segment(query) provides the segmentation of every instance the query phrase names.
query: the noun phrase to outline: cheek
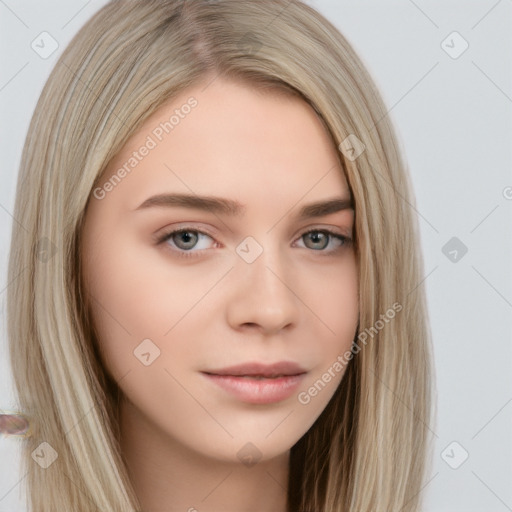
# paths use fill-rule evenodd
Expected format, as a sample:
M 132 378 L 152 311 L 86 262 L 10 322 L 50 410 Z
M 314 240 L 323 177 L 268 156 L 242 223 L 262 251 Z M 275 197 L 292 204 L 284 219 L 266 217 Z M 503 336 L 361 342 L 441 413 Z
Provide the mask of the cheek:
M 307 289 L 317 291 L 310 294 L 311 298 L 312 309 L 317 318 L 315 351 L 318 355 L 317 364 L 305 388 L 306 392 L 312 385 L 311 396 L 322 395 L 315 399 L 315 406 L 325 406 L 344 376 L 349 359 L 344 354 L 351 350 L 356 333 L 359 320 L 359 291 L 357 266 L 354 254 L 350 253 L 344 256 L 343 264 L 327 267 L 324 271 L 315 273 L 317 287 L 310 281 Z
M 155 307 L 158 301 L 158 294 L 152 290 L 151 267 L 144 262 L 141 254 L 133 244 L 128 246 L 119 233 L 115 233 L 108 239 L 108 243 L 103 239 L 99 239 L 97 244 L 91 250 L 89 259 L 84 266 L 87 294 L 95 327 L 99 338 L 100 350 L 106 360 L 106 364 L 117 379 L 133 365 L 134 359 L 133 351 L 146 338 L 151 339 L 160 328 L 154 316 Z
M 354 253 L 350 252 L 344 256 L 340 264 L 325 266 L 325 268 L 315 272 L 314 281 L 309 281 L 307 285 L 311 297 L 310 302 L 306 302 L 325 328 L 321 331 L 326 333 L 324 340 L 326 345 L 334 350 L 349 347 L 354 337 L 359 319 L 359 292 L 357 266 Z
M 203 308 L 202 299 L 227 270 L 218 266 L 201 270 L 201 278 L 194 277 L 198 270 L 183 267 L 171 262 L 163 252 L 157 251 L 154 247 L 138 245 L 116 233 L 107 243 L 96 246 L 84 268 L 86 276 L 86 287 L 94 321 L 105 363 L 115 377 L 122 377 L 130 369 L 139 364 L 134 353 L 144 340 L 151 339 L 160 350 L 186 325 L 193 329 L 199 329 L 208 322 L 201 313 Z M 173 344 L 174 356 L 186 356 L 188 348 L 186 344 Z M 181 349 L 184 354 L 177 354 Z

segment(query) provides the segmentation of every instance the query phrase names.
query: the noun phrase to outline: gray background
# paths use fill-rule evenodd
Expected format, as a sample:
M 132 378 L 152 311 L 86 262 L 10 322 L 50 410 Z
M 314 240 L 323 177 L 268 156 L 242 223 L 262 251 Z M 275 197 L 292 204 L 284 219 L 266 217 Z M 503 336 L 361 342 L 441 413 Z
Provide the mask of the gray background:
M 431 427 L 436 442 L 432 472 L 426 486 L 426 512 L 512 512 L 512 361 L 511 354 L 512 282 L 510 273 L 512 188 L 511 162 L 512 106 L 511 53 L 512 0 L 451 1 L 403 0 L 344 1 L 310 0 L 310 4 L 332 21 L 353 44 L 378 84 L 395 123 L 414 183 L 425 264 L 424 284 L 427 290 L 435 356 L 438 396 L 438 422 Z M 0 409 L 16 408 L 7 358 L 5 319 L 5 290 L 8 285 L 6 273 L 17 173 L 22 147 L 30 119 L 43 84 L 64 47 L 92 14 L 107 2 L 100 0 L 21 1 L 0 0 L 0 150 Z M 24 497 L 20 496 L 19 439 L 0 436 L 0 512 L 24 511 Z M 45 60 L 30 47 L 43 31 L 50 33 L 60 47 Z M 461 257 L 461 243 L 467 247 L 467 253 Z M 455 236 L 455 246 L 444 246 Z M 466 40 L 469 47 L 460 56 Z

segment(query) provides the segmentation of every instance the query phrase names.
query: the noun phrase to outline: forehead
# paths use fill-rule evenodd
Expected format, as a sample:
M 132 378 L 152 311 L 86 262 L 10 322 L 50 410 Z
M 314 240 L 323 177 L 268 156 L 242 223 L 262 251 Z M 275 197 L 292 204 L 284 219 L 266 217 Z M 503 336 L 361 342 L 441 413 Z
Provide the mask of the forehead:
M 246 194 L 254 198 L 280 200 L 292 196 L 297 200 L 313 189 L 322 194 L 348 192 L 338 153 L 329 133 L 312 107 L 300 98 L 273 91 L 262 92 L 247 85 L 218 78 L 208 85 L 199 85 L 182 92 L 151 115 L 129 140 L 108 166 L 100 182 L 101 186 L 117 174 L 123 175 L 121 186 L 115 188 L 140 199 L 143 195 L 162 192 L 165 186 L 177 191 L 242 196 Z

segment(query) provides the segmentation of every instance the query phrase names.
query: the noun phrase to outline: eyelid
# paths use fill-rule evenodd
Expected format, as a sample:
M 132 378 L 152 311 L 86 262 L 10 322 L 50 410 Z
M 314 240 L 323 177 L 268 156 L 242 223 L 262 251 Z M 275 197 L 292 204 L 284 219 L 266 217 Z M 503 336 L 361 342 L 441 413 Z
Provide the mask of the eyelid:
M 177 232 L 186 231 L 191 231 L 203 234 L 214 238 L 218 235 L 208 228 L 195 224 L 193 225 L 185 223 L 178 223 L 180 224 L 175 224 L 168 228 L 164 228 L 153 235 L 155 242 L 158 243 L 172 234 Z

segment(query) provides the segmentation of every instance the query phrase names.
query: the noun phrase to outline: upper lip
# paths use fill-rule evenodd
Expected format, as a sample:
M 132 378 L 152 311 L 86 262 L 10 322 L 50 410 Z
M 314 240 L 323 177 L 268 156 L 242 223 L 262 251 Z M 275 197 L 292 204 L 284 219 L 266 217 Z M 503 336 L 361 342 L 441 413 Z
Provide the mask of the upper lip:
M 224 368 L 204 371 L 204 373 L 217 375 L 234 376 L 255 376 L 270 377 L 299 375 L 305 373 L 306 371 L 296 363 L 288 361 L 275 362 L 277 363 L 267 364 L 256 362 L 249 362 Z

